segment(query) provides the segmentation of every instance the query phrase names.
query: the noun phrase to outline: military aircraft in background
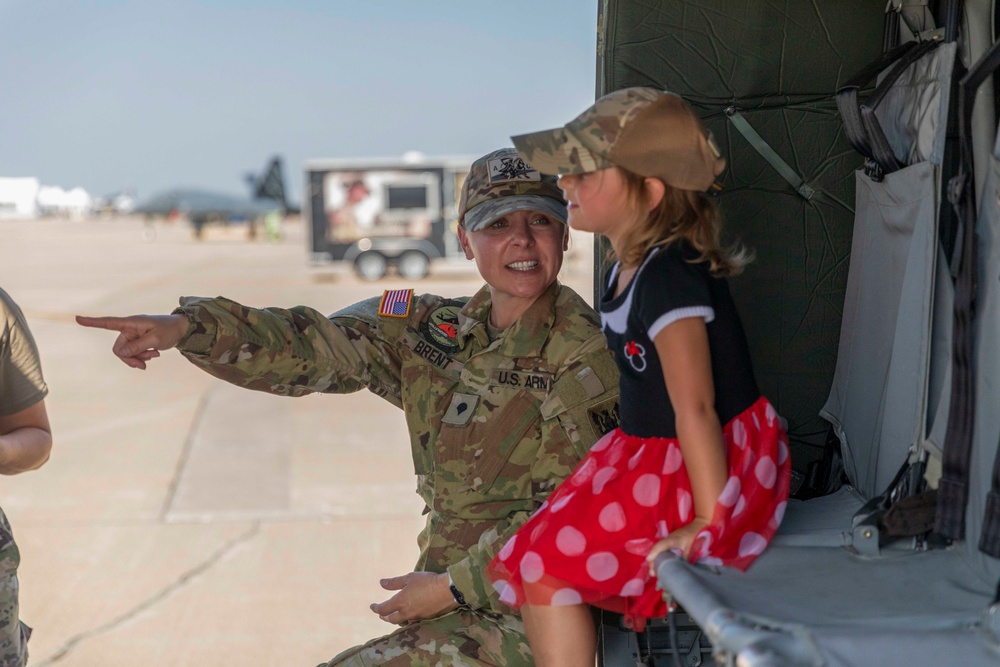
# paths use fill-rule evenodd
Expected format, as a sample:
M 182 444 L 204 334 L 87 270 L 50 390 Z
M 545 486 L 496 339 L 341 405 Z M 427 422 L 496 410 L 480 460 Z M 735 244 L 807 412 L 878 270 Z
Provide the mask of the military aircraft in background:
M 191 222 L 196 238 L 201 238 L 205 226 L 210 223 L 246 222 L 248 226 L 248 236 L 255 237 L 257 223 L 270 214 L 282 216 L 299 211 L 288 203 L 283 173 L 282 159 L 276 155 L 270 161 L 261 176 L 248 175 L 246 179 L 250 187 L 250 197 L 245 198 L 226 194 L 195 189 L 177 188 L 157 194 L 136 207 L 133 212 L 150 217 L 160 216 L 169 217 L 184 216 Z

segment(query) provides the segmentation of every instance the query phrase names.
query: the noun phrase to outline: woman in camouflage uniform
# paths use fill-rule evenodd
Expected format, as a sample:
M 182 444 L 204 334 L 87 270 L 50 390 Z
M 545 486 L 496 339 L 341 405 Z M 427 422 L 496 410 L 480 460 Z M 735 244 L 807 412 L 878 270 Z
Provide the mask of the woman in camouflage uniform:
M 418 539 L 421 553 L 413 572 L 380 582 L 393 596 L 370 608 L 385 621 L 403 626 L 393 633 L 341 653 L 329 665 L 416 664 L 530 665 L 530 653 L 520 618 L 502 607 L 483 571 L 501 545 L 524 523 L 602 434 L 617 425 L 617 373 L 593 310 L 575 293 L 556 281 L 568 240 L 565 203 L 554 180 L 530 168 L 509 148 L 482 157 L 473 164 L 461 193 L 459 238 L 466 257 L 474 261 L 487 284 L 474 296 L 455 299 L 396 289 L 328 316 L 307 307 L 252 309 L 225 299 L 184 298 L 171 316 L 79 319 L 81 324 L 120 331 L 113 350 L 127 365 L 141 369 L 162 350 L 176 347 L 193 363 L 230 383 L 275 394 L 299 396 L 312 392 L 345 393 L 366 388 L 405 411 L 419 492 L 426 505 L 427 524 Z

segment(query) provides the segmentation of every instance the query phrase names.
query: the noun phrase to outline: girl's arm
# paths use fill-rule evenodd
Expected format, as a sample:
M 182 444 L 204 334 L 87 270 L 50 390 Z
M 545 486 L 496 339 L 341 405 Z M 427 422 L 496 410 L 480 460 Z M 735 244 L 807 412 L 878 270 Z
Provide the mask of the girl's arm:
M 661 362 L 666 388 L 676 416 L 676 430 L 684 462 L 692 485 L 694 512 L 693 522 L 656 544 L 649 554 L 650 563 L 659 552 L 674 548 L 681 549 L 685 555 L 689 553 L 695 534 L 711 521 L 715 505 L 727 482 L 728 472 L 725 447 L 720 422 L 714 406 L 714 386 L 712 376 L 710 352 L 705 321 L 698 316 L 679 320 L 667 326 L 656 336 L 654 343 Z

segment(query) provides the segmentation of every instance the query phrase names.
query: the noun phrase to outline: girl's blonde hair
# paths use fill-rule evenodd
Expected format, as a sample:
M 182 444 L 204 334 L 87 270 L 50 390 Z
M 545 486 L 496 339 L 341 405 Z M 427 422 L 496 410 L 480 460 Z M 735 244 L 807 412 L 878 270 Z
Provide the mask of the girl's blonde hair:
M 686 240 L 699 254 L 698 261 L 709 261 L 711 274 L 719 276 L 733 276 L 739 274 L 752 258 L 751 252 L 740 246 L 721 248 L 721 215 L 717 205 L 705 193 L 678 189 L 664 183 L 665 191 L 662 200 L 643 218 L 648 196 L 644 177 L 616 166 L 623 177 L 631 210 L 628 214 L 637 216 L 640 221 L 622 238 L 622 256 L 617 258 L 624 267 L 637 266 L 652 248 L 665 247 L 680 239 Z

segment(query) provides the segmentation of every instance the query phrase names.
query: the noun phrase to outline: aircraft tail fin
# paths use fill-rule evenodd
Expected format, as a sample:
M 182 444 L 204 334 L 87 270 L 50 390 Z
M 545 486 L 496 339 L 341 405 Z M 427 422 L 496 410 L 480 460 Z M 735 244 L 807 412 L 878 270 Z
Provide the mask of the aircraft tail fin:
M 285 209 L 289 209 L 289 205 L 285 185 L 282 160 L 280 156 L 275 156 L 269 163 L 262 175 L 258 178 L 250 178 L 251 183 L 252 195 L 255 199 L 268 199 L 280 202 Z

